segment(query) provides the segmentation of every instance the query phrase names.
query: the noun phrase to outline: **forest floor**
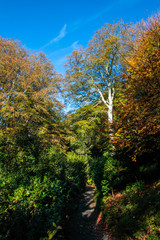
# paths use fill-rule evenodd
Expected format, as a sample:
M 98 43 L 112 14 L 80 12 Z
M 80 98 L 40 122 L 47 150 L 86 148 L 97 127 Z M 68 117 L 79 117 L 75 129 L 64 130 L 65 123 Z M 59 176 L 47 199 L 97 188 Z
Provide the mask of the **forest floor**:
M 92 186 L 86 186 L 86 191 L 82 194 L 77 211 L 70 216 L 70 219 L 67 228 L 67 240 L 111 240 L 111 239 L 107 233 L 107 230 L 106 230 L 101 222 L 101 218 L 99 212 L 96 207 L 96 202 L 95 204 L 94 198 L 95 188 Z

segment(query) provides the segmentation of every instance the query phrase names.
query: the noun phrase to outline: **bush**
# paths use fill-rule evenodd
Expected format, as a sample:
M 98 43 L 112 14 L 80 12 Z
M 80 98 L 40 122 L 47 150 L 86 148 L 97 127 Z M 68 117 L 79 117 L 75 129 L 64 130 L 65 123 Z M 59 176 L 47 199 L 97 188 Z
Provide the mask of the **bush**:
M 159 218 L 160 212 L 160 197 L 159 193 L 160 189 L 160 181 L 154 184 L 146 187 L 142 181 L 138 181 L 127 186 L 123 192 L 119 192 L 113 195 L 110 195 L 103 199 L 103 210 L 104 218 L 107 224 L 108 224 L 108 228 L 112 233 L 116 239 L 130 240 L 135 239 L 153 239 L 158 240 L 160 237 L 160 222 Z
M 54 239 L 59 239 L 62 231 L 60 227 L 64 225 L 66 216 L 76 204 L 75 202 L 79 195 L 83 191 L 85 184 L 85 165 L 82 158 L 70 153 L 67 157 L 61 152 L 55 148 L 51 147 L 40 154 L 38 159 L 24 151 L 15 152 L 15 154 L 10 165 L 7 166 L 1 162 L 2 169 L 0 173 L 0 198 L 1 202 L 0 211 L 0 233 L 1 239 L 8 240 L 8 239 L 17 240 L 23 239 L 28 240 L 50 239 L 54 234 Z M 13 165 L 15 171 L 11 171 Z M 16 169 L 15 165 L 18 166 Z
M 90 177 L 93 181 L 98 191 L 101 192 L 101 183 L 103 179 L 104 169 L 105 164 L 106 160 L 106 158 L 104 157 L 95 157 L 97 158 L 88 157 L 88 161 L 89 167 L 88 172 Z
M 66 168 L 65 175 L 66 173 L 67 187 L 67 202 L 68 210 L 70 211 L 77 207 L 79 195 L 84 191 L 86 183 L 86 166 L 85 161 L 86 163 L 86 159 L 84 156 L 80 156 L 76 154 L 73 152 L 69 152 L 67 155 Z

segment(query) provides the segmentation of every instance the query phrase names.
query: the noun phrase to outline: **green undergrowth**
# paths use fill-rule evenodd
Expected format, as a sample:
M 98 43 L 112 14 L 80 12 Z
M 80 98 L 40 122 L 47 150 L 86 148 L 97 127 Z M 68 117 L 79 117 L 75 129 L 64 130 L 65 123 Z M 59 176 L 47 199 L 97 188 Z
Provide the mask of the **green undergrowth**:
M 159 175 L 158 152 L 154 153 L 156 157 L 152 157 L 152 163 L 149 158 L 150 154 L 146 159 L 146 155 L 142 155 L 138 162 L 133 162 L 121 157 L 124 155 L 115 155 L 113 156 L 106 151 L 102 156 L 91 158 L 89 158 L 89 174 L 96 187 L 96 192 L 95 197 L 98 207 L 102 213 L 104 221 L 110 234 L 117 240 L 160 240 L 160 184 Z
M 118 192 L 110 194 L 106 197 L 103 197 L 102 210 L 104 219 L 108 229 L 117 240 L 125 240 L 140 239 L 138 240 L 149 239 L 156 240 L 160 239 L 160 180 L 153 184 L 145 185 L 143 181 L 138 181 L 132 184 L 128 185 L 125 190 Z
M 42 152 L 36 157 L 32 154 L 28 152 L 15 150 L 14 155 L 12 150 L 12 156 L 9 155 L 9 151 L 4 154 L 1 152 L 0 191 L 0 240 L 48 240 L 52 239 L 56 240 L 63 239 L 63 227 L 65 224 L 66 216 L 76 208 L 77 199 L 79 199 L 79 196 L 84 189 L 86 180 L 85 173 L 85 165 L 83 159 L 72 152 L 65 154 L 53 147 L 52 147 Z

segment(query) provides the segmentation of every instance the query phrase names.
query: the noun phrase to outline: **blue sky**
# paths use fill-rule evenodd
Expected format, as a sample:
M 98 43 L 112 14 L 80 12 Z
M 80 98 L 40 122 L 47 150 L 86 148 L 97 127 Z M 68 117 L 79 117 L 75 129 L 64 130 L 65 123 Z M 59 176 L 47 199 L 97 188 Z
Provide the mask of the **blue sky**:
M 19 39 L 27 48 L 36 52 L 43 51 L 52 62 L 58 72 L 64 73 L 64 68 L 63 66 L 66 60 L 66 56 L 70 54 L 74 49 L 80 46 L 86 46 L 88 42 L 92 37 L 95 31 L 102 27 L 106 23 L 116 21 L 121 18 L 126 22 L 135 22 L 145 19 L 160 10 L 160 0 L 83 0 L 79 1 L 67 0 L 26 0 L 22 1 L 16 0 L 0 0 L 0 33 L 1 37 Z

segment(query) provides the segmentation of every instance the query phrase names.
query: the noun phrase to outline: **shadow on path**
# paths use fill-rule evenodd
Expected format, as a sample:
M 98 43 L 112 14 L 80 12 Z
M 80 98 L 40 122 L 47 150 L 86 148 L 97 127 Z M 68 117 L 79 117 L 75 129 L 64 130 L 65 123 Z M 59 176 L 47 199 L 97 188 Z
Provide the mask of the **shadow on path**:
M 66 236 L 66 240 L 109 240 L 109 238 L 106 232 L 102 227 L 100 224 L 97 224 L 97 220 L 99 215 L 99 213 L 96 207 L 96 205 L 94 201 L 94 194 L 95 190 L 93 186 L 87 186 L 86 189 L 85 193 L 82 194 L 82 197 L 80 201 L 78 209 L 75 213 L 70 216 L 70 219 L 67 228 Z

